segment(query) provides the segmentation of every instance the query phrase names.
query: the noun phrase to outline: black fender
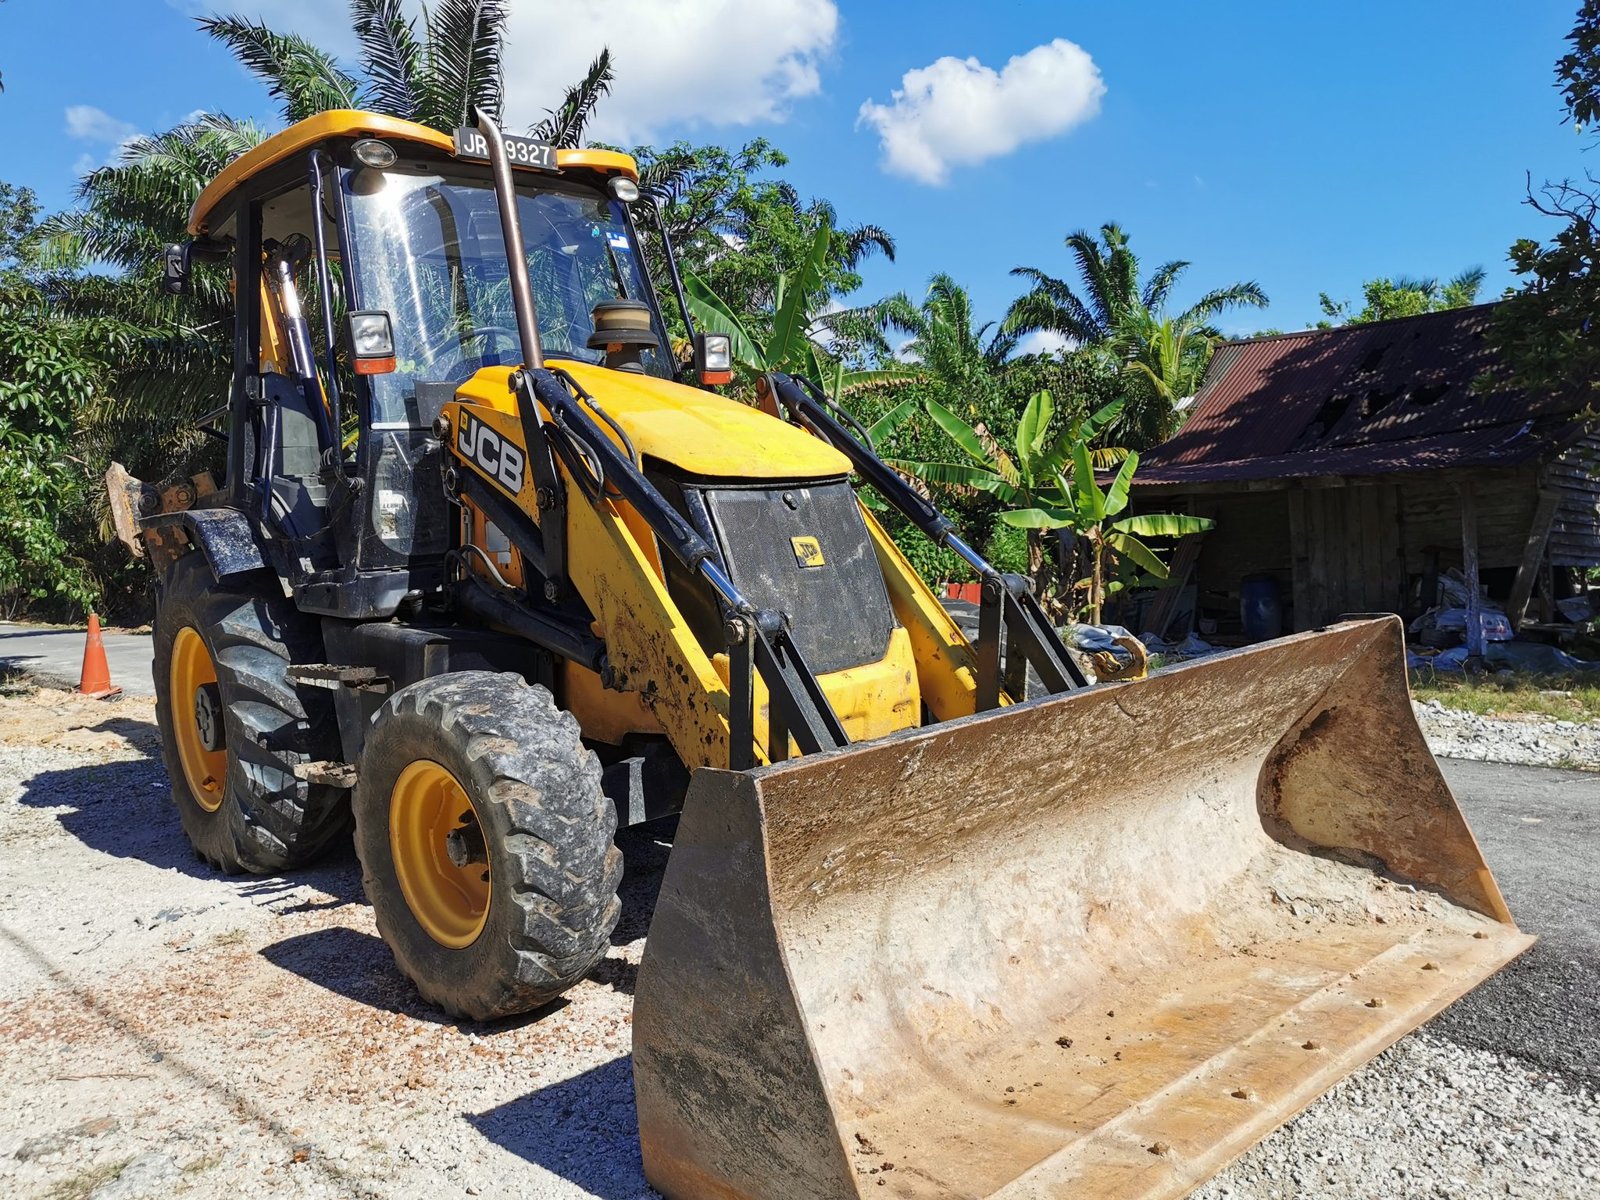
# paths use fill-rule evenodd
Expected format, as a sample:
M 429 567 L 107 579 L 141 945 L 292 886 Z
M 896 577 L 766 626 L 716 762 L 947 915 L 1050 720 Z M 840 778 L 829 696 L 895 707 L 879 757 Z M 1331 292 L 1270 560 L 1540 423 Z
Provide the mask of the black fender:
M 191 509 L 146 518 L 140 522 L 146 548 L 158 573 L 162 573 L 184 551 L 181 542 L 185 541 L 203 553 L 217 582 L 262 569 L 267 566 L 248 517 L 237 508 L 217 507 Z M 180 529 L 184 537 L 175 538 L 171 535 Z

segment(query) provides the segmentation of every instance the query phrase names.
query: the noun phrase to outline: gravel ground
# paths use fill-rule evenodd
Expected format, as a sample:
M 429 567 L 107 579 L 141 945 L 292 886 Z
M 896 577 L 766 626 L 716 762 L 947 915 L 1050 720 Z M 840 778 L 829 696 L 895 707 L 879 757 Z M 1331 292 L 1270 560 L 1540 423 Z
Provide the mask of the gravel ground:
M 1420 723 L 1433 751 L 1441 757 L 1536 766 L 1557 766 L 1600 770 L 1600 725 L 1566 721 L 1492 718 L 1449 708 L 1437 699 L 1413 703 Z
M 629 1056 L 631 989 L 668 847 L 644 832 L 625 834 L 625 913 L 609 955 L 589 980 L 541 1015 L 487 1026 L 448 1022 L 419 1002 L 375 935 L 353 858 L 347 854 L 288 879 L 221 879 L 192 859 L 169 804 L 148 701 L 96 706 L 56 691 L 0 702 L 0 1195 L 56 1200 L 152 1197 L 512 1197 L 623 1200 L 653 1195 L 640 1175 Z M 1600 1196 L 1600 1103 L 1581 1081 L 1425 1031 L 1407 1038 L 1197 1192 L 1204 1200 L 1362 1197 Z

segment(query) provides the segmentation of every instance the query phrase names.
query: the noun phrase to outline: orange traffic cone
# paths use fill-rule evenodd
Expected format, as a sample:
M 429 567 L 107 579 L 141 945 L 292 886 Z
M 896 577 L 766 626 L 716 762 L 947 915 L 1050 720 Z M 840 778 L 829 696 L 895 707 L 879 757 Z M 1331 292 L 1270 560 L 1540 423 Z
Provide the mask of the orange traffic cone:
M 121 689 L 111 683 L 108 663 L 104 647 L 99 619 L 96 613 L 91 611 L 79 685 L 76 690 L 87 697 L 98 699 L 107 699 L 121 694 Z

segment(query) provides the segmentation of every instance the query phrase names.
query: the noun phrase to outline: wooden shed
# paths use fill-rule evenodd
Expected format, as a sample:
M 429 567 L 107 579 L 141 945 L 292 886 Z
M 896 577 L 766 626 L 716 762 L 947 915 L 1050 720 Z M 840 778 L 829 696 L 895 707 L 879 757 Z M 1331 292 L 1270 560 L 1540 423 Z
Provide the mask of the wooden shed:
M 1185 584 L 1195 587 L 1195 607 L 1223 636 L 1240 629 L 1239 596 L 1243 580 L 1264 576 L 1276 580 L 1290 630 L 1311 629 L 1351 612 L 1394 612 L 1411 617 L 1436 603 L 1438 576 L 1453 567 L 1482 581 L 1515 622 L 1525 625 L 1556 621 L 1554 601 L 1582 586 L 1583 569 L 1600 565 L 1600 438 L 1581 412 L 1589 396 L 1528 395 L 1473 386 L 1496 362 L 1487 334 L 1494 304 L 1396 320 L 1238 341 L 1220 346 L 1187 422 L 1176 436 L 1144 455 L 1133 486 L 1139 510 L 1189 512 L 1215 519 L 1215 530 L 1178 547 L 1170 602 Z M 1156 620 L 1165 620 L 1179 605 L 1162 602 Z

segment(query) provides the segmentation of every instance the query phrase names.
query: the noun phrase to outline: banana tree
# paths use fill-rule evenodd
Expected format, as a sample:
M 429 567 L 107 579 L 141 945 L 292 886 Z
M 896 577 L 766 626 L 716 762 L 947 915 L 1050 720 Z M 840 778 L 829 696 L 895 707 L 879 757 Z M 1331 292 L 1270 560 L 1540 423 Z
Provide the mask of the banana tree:
M 992 495 L 1002 504 L 1023 510 L 1047 504 L 1055 493 L 1057 477 L 1071 460 L 1074 445 L 1089 446 L 1121 412 L 1121 399 L 1092 414 L 1063 424 L 1052 438 L 1056 404 L 1048 390 L 1033 394 L 1022 411 L 1010 448 L 1002 444 L 984 425 L 971 426 L 954 412 L 930 398 L 922 404 L 928 414 L 953 445 L 965 454 L 966 462 L 890 460 L 892 466 L 929 484 L 975 489 Z M 1044 528 L 1028 530 L 1028 568 L 1048 609 L 1062 607 L 1055 583 L 1060 555 L 1047 554 Z M 1115 466 L 1126 452 L 1115 447 L 1088 451 L 1104 467 Z M 885 416 L 898 418 L 905 405 Z
M 741 314 L 690 270 L 683 275 L 690 313 L 701 328 L 730 334 L 736 369 L 748 380 L 773 370 L 809 377 L 837 398 L 853 388 L 904 381 L 919 373 L 911 366 L 874 370 L 846 370 L 842 361 L 831 361 L 818 346 L 818 336 L 847 321 L 877 322 L 876 305 L 824 313 L 812 311 L 824 298 L 820 284 L 832 244 L 832 227 L 825 221 L 819 227 L 806 260 L 796 275 L 781 274 L 777 279 L 772 313 Z
M 1127 561 L 1157 579 L 1167 578 L 1166 566 L 1143 538 L 1174 537 L 1212 527 L 1210 520 L 1177 514 L 1120 515 L 1127 507 L 1131 482 L 1138 463 L 1138 455 L 1117 447 L 1094 449 L 1091 445 L 1122 412 L 1119 400 L 1086 417 L 1066 423 L 1051 437 L 1055 408 L 1052 394 L 1043 390 L 1030 398 L 1019 420 L 1011 450 L 985 431 L 972 427 L 937 402 L 926 402 L 929 415 L 970 461 L 963 463 L 895 463 L 929 482 L 977 488 L 995 496 L 1007 508 L 999 514 L 1004 523 L 1028 531 L 1030 570 L 1054 608 L 1067 597 L 1050 596 L 1045 577 L 1053 572 L 1045 552 L 1045 534 L 1065 528 L 1088 543 L 1088 575 L 1060 589 L 1068 595 L 1080 588 L 1086 592 L 1085 610 L 1090 623 L 1098 623 L 1107 590 L 1108 558 Z M 1109 489 L 1102 490 L 1095 481 L 1095 469 L 1107 470 L 1121 464 Z
M 1089 573 L 1078 585 L 1086 590 L 1085 613 L 1089 624 L 1099 624 L 1105 597 L 1122 586 L 1121 581 L 1107 582 L 1108 557 L 1126 562 L 1156 580 L 1168 579 L 1168 569 L 1144 538 L 1175 538 L 1212 529 L 1214 521 L 1189 515 L 1167 513 L 1120 516 L 1129 504 L 1131 483 L 1139 461 L 1137 452 L 1129 452 L 1107 490 L 1098 485 L 1088 449 L 1080 443 L 1073 447 L 1071 476 L 1058 472 L 1055 486 L 1042 505 L 1003 512 L 999 518 L 1007 524 L 1032 531 L 1070 528 L 1087 542 L 1089 549 Z

